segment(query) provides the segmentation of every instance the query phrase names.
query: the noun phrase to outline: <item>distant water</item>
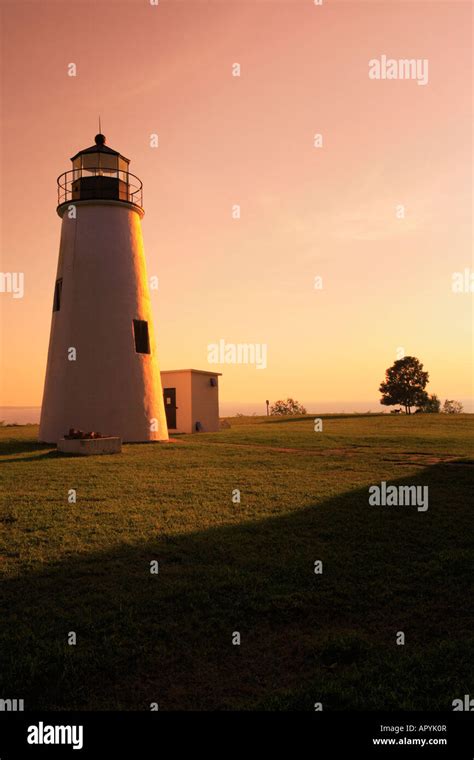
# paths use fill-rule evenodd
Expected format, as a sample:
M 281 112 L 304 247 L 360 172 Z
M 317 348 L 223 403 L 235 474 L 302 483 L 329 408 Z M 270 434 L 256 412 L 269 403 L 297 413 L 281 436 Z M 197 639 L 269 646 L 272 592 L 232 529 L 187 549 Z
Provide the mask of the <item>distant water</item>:
M 2 421 L 6 424 L 39 424 L 41 407 L 0 407 L 0 421 Z

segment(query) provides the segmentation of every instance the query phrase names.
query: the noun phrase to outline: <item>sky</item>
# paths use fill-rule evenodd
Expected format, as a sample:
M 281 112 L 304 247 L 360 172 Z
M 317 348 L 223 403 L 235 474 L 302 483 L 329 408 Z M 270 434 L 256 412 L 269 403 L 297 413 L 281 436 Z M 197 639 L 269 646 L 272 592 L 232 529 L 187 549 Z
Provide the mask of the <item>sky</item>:
M 61 224 L 56 212 L 56 177 L 70 168 L 70 156 L 94 143 L 99 113 L 108 145 L 131 159 L 130 170 L 143 181 L 145 216 L 142 223 L 149 276 L 159 277 L 159 289 L 151 292 L 161 369 L 194 368 L 221 371 L 220 398 L 223 411 L 264 411 L 264 402 L 292 396 L 317 411 L 378 409 L 378 388 L 387 367 L 403 354 L 418 356 L 430 374 L 429 392 L 460 400 L 474 412 L 472 380 L 472 292 L 453 292 L 453 273 L 472 270 L 471 6 L 469 2 L 366 1 L 304 0 L 161 0 L 154 6 L 147 0 L 77 2 L 1 2 L 1 205 L 0 210 L 1 272 L 24 273 L 24 297 L 1 292 L 0 405 L 33 406 L 41 404 Z M 267 366 L 208 363 L 208 345 L 220 342 L 266 345 Z M 368 62 L 382 58 L 427 60 L 428 82 L 413 78 L 370 79 Z M 70 62 L 76 64 L 76 77 L 68 76 Z M 149 144 L 157 133 L 159 148 Z

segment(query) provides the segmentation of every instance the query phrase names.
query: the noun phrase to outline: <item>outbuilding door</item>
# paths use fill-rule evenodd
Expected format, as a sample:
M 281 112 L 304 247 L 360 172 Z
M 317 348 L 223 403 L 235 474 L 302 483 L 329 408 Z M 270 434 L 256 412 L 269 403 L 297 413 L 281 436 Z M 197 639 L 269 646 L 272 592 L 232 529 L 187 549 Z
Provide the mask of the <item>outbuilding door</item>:
M 164 394 L 164 403 L 167 423 L 168 429 L 176 429 L 177 425 L 176 412 L 176 388 L 164 388 L 163 392 Z

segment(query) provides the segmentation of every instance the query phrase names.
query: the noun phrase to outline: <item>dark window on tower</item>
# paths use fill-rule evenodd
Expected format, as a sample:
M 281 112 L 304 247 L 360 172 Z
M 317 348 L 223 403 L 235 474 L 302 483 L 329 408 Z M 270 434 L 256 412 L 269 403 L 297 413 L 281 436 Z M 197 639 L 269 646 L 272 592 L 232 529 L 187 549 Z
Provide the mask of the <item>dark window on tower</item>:
M 133 320 L 134 330 L 135 345 L 135 349 L 137 353 L 141 353 L 150 354 L 150 345 L 149 340 L 148 325 L 147 321 L 141 320 Z
M 63 282 L 62 277 L 56 281 L 55 286 L 53 305 L 53 311 L 60 311 L 61 302 L 62 284 Z

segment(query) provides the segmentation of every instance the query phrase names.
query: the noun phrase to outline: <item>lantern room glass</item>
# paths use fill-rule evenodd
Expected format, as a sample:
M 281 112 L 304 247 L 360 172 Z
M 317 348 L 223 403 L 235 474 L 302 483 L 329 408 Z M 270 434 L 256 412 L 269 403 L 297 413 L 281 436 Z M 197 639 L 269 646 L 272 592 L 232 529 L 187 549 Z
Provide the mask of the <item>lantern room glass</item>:
M 118 154 L 106 153 L 102 151 L 84 153 L 79 155 L 73 161 L 73 169 L 75 173 L 75 178 L 89 174 L 92 175 L 104 175 L 118 177 L 120 172 L 128 172 L 128 161 Z
M 105 174 L 117 176 L 118 166 L 118 156 L 114 154 L 108 154 L 100 152 L 82 154 L 82 166 L 83 172 L 89 173 L 95 175 L 101 175 Z
M 140 180 L 129 172 L 129 160 L 117 152 L 105 147 L 105 137 L 100 134 L 95 137 L 96 145 L 78 153 L 71 159 L 72 171 L 66 172 L 58 178 L 58 207 L 70 200 L 87 201 L 93 200 L 122 201 L 133 204 L 142 208 L 142 184 Z

